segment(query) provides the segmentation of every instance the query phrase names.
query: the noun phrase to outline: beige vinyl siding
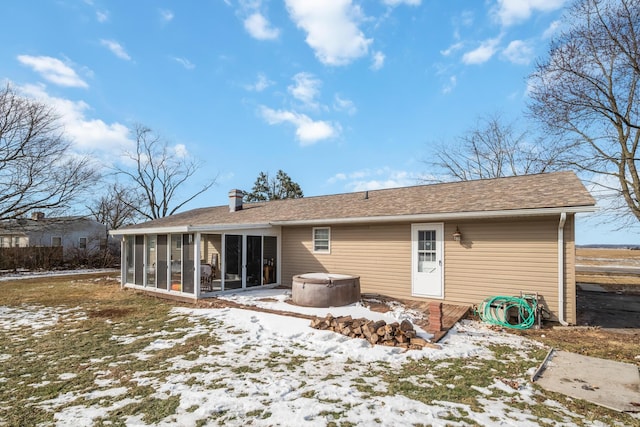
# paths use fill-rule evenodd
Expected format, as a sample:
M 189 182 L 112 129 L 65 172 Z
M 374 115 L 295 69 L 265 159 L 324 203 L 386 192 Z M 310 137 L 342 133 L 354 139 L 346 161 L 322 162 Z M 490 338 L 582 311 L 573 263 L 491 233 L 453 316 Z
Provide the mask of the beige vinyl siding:
M 395 225 L 367 225 L 331 226 L 331 254 L 313 254 L 311 227 L 283 227 L 282 232 L 282 250 L 283 268 L 282 283 L 291 287 L 291 280 L 294 275 L 312 272 L 324 272 L 359 275 L 362 292 L 383 294 L 399 298 L 406 298 L 410 296 L 411 267 L 410 224 Z
M 546 307 L 556 316 L 558 307 L 558 257 L 557 253 L 559 216 L 522 219 L 500 219 L 445 223 L 444 242 L 444 303 L 476 305 L 489 295 L 519 295 L 521 291 L 540 294 Z M 397 298 L 422 299 L 411 295 L 411 224 L 331 226 L 331 254 L 314 254 L 312 246 L 312 227 L 282 227 L 282 284 L 290 286 L 293 275 L 311 272 L 324 272 L 360 275 L 362 292 L 382 294 Z M 565 319 L 570 323 L 575 323 L 575 253 L 573 216 L 569 214 L 565 226 Z M 454 241 L 452 236 L 457 227 L 462 232 L 462 242 Z
M 453 303 L 468 304 L 478 304 L 486 297 L 500 295 L 519 295 L 521 291 L 527 293 L 538 293 L 546 307 L 555 315 L 558 311 L 558 233 L 559 217 L 548 217 L 544 218 L 511 220 L 487 220 L 479 222 L 462 222 L 446 224 L 445 232 L 445 301 Z M 571 323 L 575 323 L 575 296 L 573 226 L 573 217 L 569 216 L 565 225 L 565 319 Z M 463 235 L 461 243 L 456 242 L 450 237 L 457 226 Z
M 222 242 L 220 234 L 202 234 L 201 241 L 201 261 L 204 263 L 211 263 L 212 257 L 215 253 L 217 260 L 217 264 L 213 266 L 219 272 L 221 262 L 220 255 L 222 252 Z

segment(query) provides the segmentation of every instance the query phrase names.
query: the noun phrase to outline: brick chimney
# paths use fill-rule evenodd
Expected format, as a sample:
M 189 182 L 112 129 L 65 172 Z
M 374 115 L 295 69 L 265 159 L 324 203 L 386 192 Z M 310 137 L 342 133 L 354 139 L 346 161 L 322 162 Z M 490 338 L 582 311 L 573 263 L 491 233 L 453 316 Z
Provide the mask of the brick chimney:
M 42 212 L 32 212 L 31 219 L 35 221 L 41 220 L 45 218 L 45 214 Z
M 237 211 L 242 210 L 243 204 L 243 191 L 238 189 L 234 189 L 229 192 L 229 206 L 230 212 L 234 212 Z

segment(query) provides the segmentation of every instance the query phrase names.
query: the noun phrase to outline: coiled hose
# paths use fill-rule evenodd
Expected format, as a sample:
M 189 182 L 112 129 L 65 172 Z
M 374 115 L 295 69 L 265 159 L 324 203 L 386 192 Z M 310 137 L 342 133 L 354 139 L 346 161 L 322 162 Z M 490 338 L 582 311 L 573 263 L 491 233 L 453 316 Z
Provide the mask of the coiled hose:
M 493 296 L 485 299 L 478 307 L 476 311 L 479 316 L 484 322 L 509 328 L 522 330 L 531 328 L 534 324 L 537 310 L 537 301 L 533 300 L 529 301 L 523 298 L 506 296 Z M 518 323 L 510 323 L 509 317 L 513 314 L 517 314 Z

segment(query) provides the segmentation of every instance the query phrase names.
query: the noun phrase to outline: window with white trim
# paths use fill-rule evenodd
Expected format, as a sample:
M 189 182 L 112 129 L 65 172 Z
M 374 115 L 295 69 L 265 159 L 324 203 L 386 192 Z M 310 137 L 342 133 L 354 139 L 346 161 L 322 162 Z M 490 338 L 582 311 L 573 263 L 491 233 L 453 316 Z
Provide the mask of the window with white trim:
M 313 253 L 330 253 L 330 227 L 313 227 Z
M 79 249 L 86 249 L 87 247 L 87 238 L 85 237 L 80 237 L 79 240 Z

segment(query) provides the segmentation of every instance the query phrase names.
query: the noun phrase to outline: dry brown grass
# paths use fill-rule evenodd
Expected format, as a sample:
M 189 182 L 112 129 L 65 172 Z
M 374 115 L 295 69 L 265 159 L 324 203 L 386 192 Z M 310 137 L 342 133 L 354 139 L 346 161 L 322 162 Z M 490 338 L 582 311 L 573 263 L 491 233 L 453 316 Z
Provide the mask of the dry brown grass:
M 591 265 L 640 265 L 640 250 L 606 248 L 605 248 L 576 248 L 576 260 L 578 264 Z
M 621 266 L 640 267 L 640 250 L 605 248 L 576 248 L 576 264 L 590 266 Z M 618 290 L 629 290 L 633 292 L 634 288 L 640 287 L 640 275 L 634 274 L 625 274 L 609 272 L 587 272 L 581 271 L 577 266 L 576 273 L 576 282 L 581 283 L 590 283 L 602 285 Z
M 568 327 L 570 328 L 559 328 L 531 329 L 523 331 L 509 331 L 515 334 L 526 336 L 555 348 L 588 356 L 601 358 L 633 364 L 640 366 L 640 361 L 638 351 L 640 347 L 640 332 L 634 329 L 624 330 L 605 330 L 597 328 Z

